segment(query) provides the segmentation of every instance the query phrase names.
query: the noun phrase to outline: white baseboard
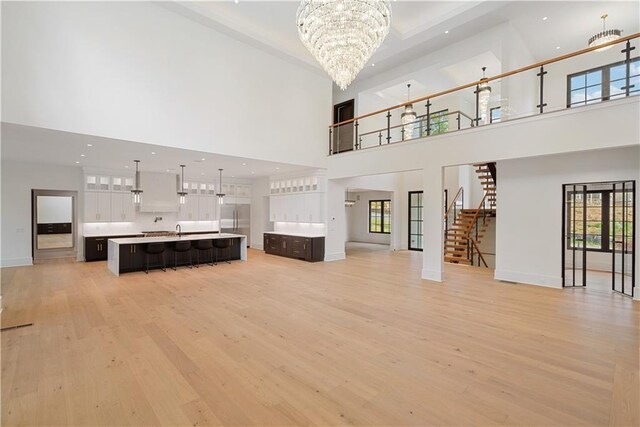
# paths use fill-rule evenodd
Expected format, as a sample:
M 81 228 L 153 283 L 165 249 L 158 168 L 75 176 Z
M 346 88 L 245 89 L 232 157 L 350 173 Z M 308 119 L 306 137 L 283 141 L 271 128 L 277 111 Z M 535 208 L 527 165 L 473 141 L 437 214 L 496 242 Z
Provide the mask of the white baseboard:
M 325 255 L 324 261 L 326 262 L 342 260 L 346 259 L 346 253 L 344 252 L 334 252 L 336 253 L 326 254 Z
M 533 274 L 501 270 L 495 270 L 494 279 L 525 284 L 547 287 L 554 288 L 562 288 L 562 281 L 561 277 L 553 276 L 537 275 Z
M 427 280 L 439 282 L 443 282 L 444 280 L 444 273 L 442 270 L 438 271 L 423 269 L 422 271 L 421 278 L 425 280 Z
M 25 266 L 29 266 L 33 265 L 33 263 L 32 258 L 28 257 L 30 258 L 22 258 L 4 259 L 0 260 L 0 267 L 8 267 Z

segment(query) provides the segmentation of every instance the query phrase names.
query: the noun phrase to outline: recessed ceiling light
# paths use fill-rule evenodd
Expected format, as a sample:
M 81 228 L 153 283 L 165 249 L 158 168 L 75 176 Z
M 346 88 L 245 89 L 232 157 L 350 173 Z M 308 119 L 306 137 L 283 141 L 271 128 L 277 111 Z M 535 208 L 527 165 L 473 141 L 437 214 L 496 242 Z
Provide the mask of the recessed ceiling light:
M 234 3 L 238 4 L 239 2 L 239 0 L 234 0 Z
M 230 176 L 233 178 L 235 178 L 235 176 Z
M 152 155 L 156 155 L 156 152 L 151 152 Z
M 252 170 L 251 174 L 255 174 L 254 170 L 253 172 Z
M 281 169 L 279 167 L 275 167 L 276 171 L 277 170 Z
M 548 19 L 547 15 L 546 17 L 545 15 L 542 19 L 543 21 L 547 21 Z
M 447 30 L 443 33 L 448 34 L 449 32 L 449 30 Z
M 560 46 L 556 46 L 556 50 L 559 50 L 560 48 Z
M 201 158 L 201 161 L 205 161 L 205 158 Z
M 75 161 L 76 165 L 77 164 L 81 163 L 79 161 Z
M 246 166 L 248 164 L 244 162 L 243 161 L 242 166 Z
M 92 147 L 93 145 L 89 143 L 90 144 L 87 144 L 88 147 Z
M 374 67 L 375 67 L 375 63 L 371 63 L 371 66 Z
M 81 157 L 85 157 L 85 154 L 81 154 Z
M 203 173 L 202 171 L 201 175 L 205 175 L 204 171 Z
M 125 165 L 125 168 L 129 168 L 129 166 L 127 165 Z

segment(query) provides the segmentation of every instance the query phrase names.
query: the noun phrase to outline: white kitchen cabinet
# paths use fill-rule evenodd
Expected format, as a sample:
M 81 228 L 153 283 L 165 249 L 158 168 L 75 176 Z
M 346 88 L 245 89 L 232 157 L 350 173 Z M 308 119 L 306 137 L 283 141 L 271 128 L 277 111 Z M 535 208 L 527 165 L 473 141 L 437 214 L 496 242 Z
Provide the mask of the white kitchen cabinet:
M 324 222 L 324 195 L 321 193 L 309 193 L 307 194 L 294 194 L 276 195 L 270 196 L 270 221 L 287 222 L 319 223 Z
M 103 175 L 85 175 L 85 189 L 91 191 L 110 191 L 111 187 L 111 177 Z
M 111 177 L 111 192 L 131 192 L 134 186 L 134 177 L 115 176 Z
M 111 222 L 131 222 L 135 220 L 135 207 L 132 201 L 132 197 L 130 193 L 122 192 L 112 192 L 110 200 L 111 205 L 110 210 L 110 218 Z
M 179 209 L 178 218 L 181 221 L 197 221 L 199 217 L 199 197 L 190 193 L 186 198 L 185 204 L 179 205 Z M 197 185 L 195 188 L 197 194 Z
M 199 211 L 198 216 L 198 220 L 203 221 L 211 221 L 216 220 L 216 214 L 217 196 L 201 195 L 198 198 L 198 205 Z
M 84 195 L 84 222 L 107 222 L 111 220 L 111 214 L 110 210 L 111 206 L 111 198 L 109 192 L 93 191 L 86 191 Z

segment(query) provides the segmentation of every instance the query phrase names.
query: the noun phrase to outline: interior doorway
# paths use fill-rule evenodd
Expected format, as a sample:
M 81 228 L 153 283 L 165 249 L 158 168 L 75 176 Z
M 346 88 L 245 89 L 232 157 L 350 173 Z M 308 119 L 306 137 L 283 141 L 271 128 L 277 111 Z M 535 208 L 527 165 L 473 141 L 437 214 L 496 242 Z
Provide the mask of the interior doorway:
M 76 246 L 77 236 L 77 191 L 45 190 L 33 190 L 32 192 L 32 256 L 34 261 L 52 258 L 71 257 L 76 258 L 77 252 Z
M 635 285 L 635 214 L 636 181 L 618 181 L 610 182 L 563 184 L 562 261 L 562 287 L 588 287 L 598 289 L 608 289 L 621 294 L 633 297 Z
M 354 123 L 350 122 L 333 128 L 332 145 L 331 149 L 333 154 L 348 151 L 352 151 L 354 148 Z M 334 105 L 333 114 L 333 122 L 334 124 L 353 119 L 355 112 L 354 98 L 339 104 Z

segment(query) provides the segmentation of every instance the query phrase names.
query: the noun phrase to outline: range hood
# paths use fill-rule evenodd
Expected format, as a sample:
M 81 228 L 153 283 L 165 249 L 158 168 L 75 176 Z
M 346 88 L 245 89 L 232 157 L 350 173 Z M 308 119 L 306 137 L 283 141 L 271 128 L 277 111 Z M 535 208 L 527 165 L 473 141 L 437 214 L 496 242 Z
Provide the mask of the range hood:
M 140 212 L 167 213 L 178 212 L 179 208 L 178 204 L 177 195 L 178 175 L 174 174 L 151 172 L 140 172 L 140 187 L 144 192 L 144 196 L 140 205 Z

